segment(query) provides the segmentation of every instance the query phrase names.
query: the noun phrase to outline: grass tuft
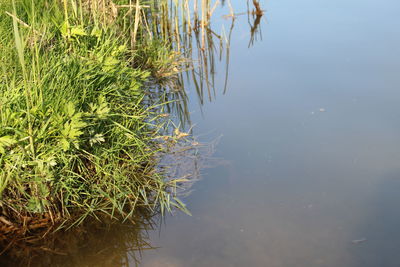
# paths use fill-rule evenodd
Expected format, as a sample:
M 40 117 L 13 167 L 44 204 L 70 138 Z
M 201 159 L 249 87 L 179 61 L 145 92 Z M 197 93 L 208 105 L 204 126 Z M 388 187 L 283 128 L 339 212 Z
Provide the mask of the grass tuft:
M 66 227 L 82 223 L 88 216 L 98 218 L 99 214 L 123 221 L 132 220 L 134 212 L 141 207 L 169 212 L 173 206 L 185 210 L 185 205 L 168 190 L 174 183 L 157 170 L 156 154 L 164 151 L 155 138 L 162 135 L 163 123 L 152 118 L 159 116 L 154 113 L 155 108 L 149 104 L 144 84 L 155 74 L 166 77 L 170 62 L 162 59 L 173 59 L 175 54 L 161 39 L 142 35 L 137 26 L 141 8 L 138 0 L 135 6 L 126 7 L 110 1 L 12 0 L 12 2 L 0 0 L 0 59 L 2 65 L 0 75 L 0 218 L 14 227 L 24 227 L 29 231 L 26 222 L 48 218 L 49 222 Z

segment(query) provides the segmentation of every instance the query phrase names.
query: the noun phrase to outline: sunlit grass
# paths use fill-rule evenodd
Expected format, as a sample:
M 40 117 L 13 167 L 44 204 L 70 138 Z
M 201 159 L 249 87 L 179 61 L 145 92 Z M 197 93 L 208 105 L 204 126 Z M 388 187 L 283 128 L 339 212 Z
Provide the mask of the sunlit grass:
M 4 221 L 14 225 L 24 225 L 25 218 L 41 218 L 46 215 L 53 222 L 65 222 L 65 226 L 80 223 L 88 216 L 96 216 L 100 213 L 122 220 L 129 220 L 138 207 L 144 206 L 155 210 L 168 211 L 174 206 L 184 210 L 184 205 L 167 189 L 174 185 L 174 181 L 166 181 L 162 173 L 155 171 L 156 164 L 155 155 L 163 149 L 155 139 L 161 135 L 162 124 L 155 120 L 154 108 L 145 101 L 146 91 L 143 85 L 156 70 L 163 67 L 160 55 L 168 53 L 163 42 L 150 56 L 140 43 L 147 47 L 158 39 L 139 36 L 137 26 L 130 27 L 131 16 L 120 16 L 109 8 L 110 1 L 98 1 L 96 6 L 89 5 L 89 1 L 26 0 L 9 2 L 2 0 L 0 10 L 0 45 L 2 66 L 0 70 L 0 174 L 1 216 Z M 134 11 L 132 20 L 136 21 L 138 14 Z M 133 7 L 115 6 L 122 9 Z

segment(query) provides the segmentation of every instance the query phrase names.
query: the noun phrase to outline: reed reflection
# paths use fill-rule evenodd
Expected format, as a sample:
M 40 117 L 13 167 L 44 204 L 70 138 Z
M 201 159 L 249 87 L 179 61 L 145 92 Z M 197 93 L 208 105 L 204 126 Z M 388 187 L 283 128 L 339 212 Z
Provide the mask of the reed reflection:
M 163 14 L 170 17 L 161 21 L 160 31 L 169 30 L 169 35 L 171 39 L 171 45 L 176 49 L 177 55 L 181 55 L 185 60 L 180 61 L 181 65 L 177 68 L 184 71 L 172 74 L 175 78 L 173 83 L 159 85 L 152 93 L 152 100 L 157 99 L 154 95 L 155 91 L 162 100 L 171 102 L 166 106 L 164 112 L 175 114 L 182 126 L 191 125 L 188 107 L 188 97 L 185 89 L 190 86 L 195 89 L 200 107 L 207 101 L 214 101 L 217 91 L 221 90 L 224 95 L 229 89 L 229 70 L 231 41 L 234 30 L 237 17 L 244 15 L 248 16 L 249 29 L 250 33 L 249 48 L 257 41 L 262 39 L 261 28 L 261 19 L 264 15 L 264 11 L 257 0 L 247 0 L 247 12 L 236 13 L 230 1 L 217 2 L 213 4 L 209 1 L 201 1 L 202 9 L 199 9 L 196 0 L 191 8 L 188 1 L 184 1 L 182 5 L 176 5 Z M 212 22 L 211 18 L 216 9 L 220 4 L 227 14 L 223 16 L 226 20 L 220 25 L 227 26 L 228 31 L 222 30 L 220 34 Z M 216 85 L 215 76 L 217 69 L 220 71 L 221 67 L 224 68 L 225 78 L 222 85 L 220 84 Z M 192 10 L 193 17 L 187 16 L 182 16 L 179 14 L 191 14 L 191 12 L 184 12 L 182 11 Z
M 28 239 L 15 239 L 12 246 L 3 247 L 3 254 L 1 258 L 1 266 L 22 266 L 43 267 L 52 266 L 69 267 L 89 266 L 112 267 L 122 267 L 137 266 L 140 261 L 140 255 L 141 251 L 154 248 L 150 245 L 148 238 L 147 231 L 154 229 L 157 217 L 149 210 L 142 210 L 137 215 L 134 222 L 121 222 L 117 220 L 108 218 L 94 218 L 87 220 L 82 224 L 67 230 L 62 230 L 52 233 L 51 232 L 39 231 Z

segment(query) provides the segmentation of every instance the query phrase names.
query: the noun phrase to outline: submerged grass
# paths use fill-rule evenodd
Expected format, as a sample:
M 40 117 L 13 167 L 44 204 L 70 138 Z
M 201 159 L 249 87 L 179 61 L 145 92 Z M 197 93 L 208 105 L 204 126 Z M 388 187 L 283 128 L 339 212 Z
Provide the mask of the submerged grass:
M 135 6 L 130 2 L 126 6 L 120 1 L 14 0 L 0 0 L 0 52 L 0 170 L 0 220 L 4 232 L 11 229 L 14 236 L 22 236 L 33 229 L 29 227 L 36 222 L 44 222 L 34 230 L 52 224 L 61 227 L 71 226 L 83 222 L 87 216 L 96 217 L 100 214 L 121 220 L 131 220 L 135 211 L 141 207 L 164 212 L 174 207 L 186 210 L 184 205 L 168 188 L 176 186 L 177 180 L 167 180 L 155 167 L 157 163 L 155 155 L 163 150 L 157 141 L 163 129 L 152 106 L 146 101 L 147 95 L 144 85 L 152 76 L 166 77 L 169 71 L 176 67 L 164 58 L 173 59 L 174 53 L 162 39 L 155 38 L 147 24 L 139 23 L 143 6 L 137 1 Z M 160 76 L 159 68 L 164 68 Z

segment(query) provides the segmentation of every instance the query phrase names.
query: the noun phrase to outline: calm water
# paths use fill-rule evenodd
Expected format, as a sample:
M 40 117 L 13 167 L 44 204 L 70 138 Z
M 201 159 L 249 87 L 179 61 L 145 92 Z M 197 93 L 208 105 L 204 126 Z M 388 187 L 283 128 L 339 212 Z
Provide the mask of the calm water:
M 371 267 L 400 266 L 399 250 L 400 246 L 400 74 L 400 2 L 392 0 L 375 1 L 343 0 L 334 1 L 322 0 L 270 0 L 260 3 L 267 11 L 261 22 L 263 38 L 248 49 L 250 34 L 246 16 L 238 18 L 232 35 L 229 82 L 227 94 L 217 91 L 216 100 L 199 107 L 195 91 L 190 88 L 191 110 L 196 134 L 223 135 L 215 155 L 230 162 L 215 168 L 204 170 L 204 178 L 193 186 L 194 192 L 185 199 L 192 213 L 192 217 L 181 214 L 167 218 L 166 225 L 151 233 L 151 244 L 160 248 L 143 252 L 141 266 L 260 266 L 277 267 L 298 266 L 303 267 L 322 266 Z M 225 77 L 222 65 L 217 68 L 216 80 L 221 86 Z M 235 11 L 245 11 L 245 4 L 233 0 Z M 218 15 L 214 25 L 226 24 L 225 28 L 229 30 L 229 22 L 223 21 Z

